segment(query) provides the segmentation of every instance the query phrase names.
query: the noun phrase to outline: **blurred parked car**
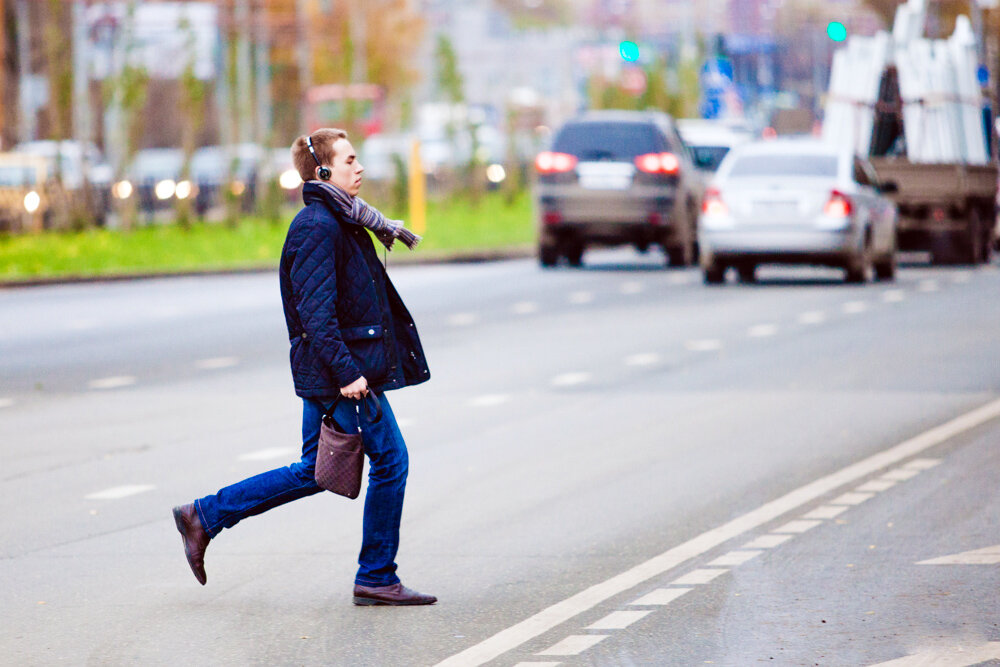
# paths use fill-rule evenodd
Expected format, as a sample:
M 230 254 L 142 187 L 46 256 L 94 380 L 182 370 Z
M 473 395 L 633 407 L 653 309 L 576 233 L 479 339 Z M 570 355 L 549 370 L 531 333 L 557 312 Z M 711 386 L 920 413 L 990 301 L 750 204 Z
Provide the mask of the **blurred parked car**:
M 724 159 L 711 186 L 705 193 L 699 225 L 701 260 L 706 283 L 723 283 L 727 267 L 735 267 L 743 281 L 753 281 L 757 265 L 767 263 L 828 265 L 845 269 L 847 282 L 865 282 L 872 268 L 877 279 L 892 280 L 895 273 L 896 206 L 882 194 L 896 191 L 895 183 L 879 183 L 869 162 L 845 149 L 811 140 L 776 140 L 746 144 L 735 148 Z
M 754 133 L 747 125 L 721 120 L 689 119 L 678 119 L 677 124 L 680 135 L 691 151 L 696 166 L 703 171 L 711 173 L 715 172 L 725 155 L 735 146 L 754 140 Z
M 614 245 L 631 244 L 643 252 L 653 243 L 663 246 L 671 265 L 687 266 L 696 260 L 696 224 L 702 185 L 686 147 L 678 135 L 673 119 L 664 113 L 623 111 L 592 111 L 568 122 L 556 132 L 550 149 L 539 154 L 535 161 L 537 176 L 535 191 L 539 233 L 539 256 L 542 266 L 553 266 L 564 256 L 572 267 L 580 265 L 584 251 L 590 245 Z
M 47 160 L 37 155 L 10 152 L 0 154 L 0 231 L 16 231 L 39 230 L 43 228 L 50 204 L 50 199 L 46 189 L 48 166 Z
M 78 197 L 85 196 L 84 189 L 85 183 L 89 189 L 93 217 L 97 224 L 103 224 L 110 209 L 111 203 L 112 169 L 98 148 L 92 143 L 85 144 L 74 140 L 39 140 L 18 144 L 13 152 L 41 157 L 47 161 L 47 180 L 51 182 L 61 180 L 61 191 L 68 197 Z
M 228 182 L 231 195 L 240 199 L 242 210 L 248 212 L 253 210 L 256 202 L 256 188 L 257 172 L 266 165 L 267 154 L 262 147 L 250 142 L 234 145 L 230 154 L 224 146 L 207 146 L 198 149 L 193 156 L 191 166 L 191 175 L 196 187 L 196 208 L 201 215 L 211 208 L 223 205 L 224 187 Z M 231 167 L 233 181 L 229 183 Z
M 183 162 L 183 153 L 181 149 L 173 148 L 151 148 L 137 151 L 128 170 L 128 187 L 122 188 L 120 183 L 115 187 L 120 196 L 138 196 L 140 210 L 150 214 L 158 210 L 172 209 Z M 185 187 L 190 188 L 190 182 Z

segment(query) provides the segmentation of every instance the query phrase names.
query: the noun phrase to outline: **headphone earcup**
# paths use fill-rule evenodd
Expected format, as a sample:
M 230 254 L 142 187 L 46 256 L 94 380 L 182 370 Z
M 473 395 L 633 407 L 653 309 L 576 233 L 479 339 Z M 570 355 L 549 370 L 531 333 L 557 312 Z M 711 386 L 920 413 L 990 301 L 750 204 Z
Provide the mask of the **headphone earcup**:
M 332 173 L 330 169 L 324 166 L 321 166 L 318 171 L 318 175 L 321 180 L 329 180 L 332 175 Z

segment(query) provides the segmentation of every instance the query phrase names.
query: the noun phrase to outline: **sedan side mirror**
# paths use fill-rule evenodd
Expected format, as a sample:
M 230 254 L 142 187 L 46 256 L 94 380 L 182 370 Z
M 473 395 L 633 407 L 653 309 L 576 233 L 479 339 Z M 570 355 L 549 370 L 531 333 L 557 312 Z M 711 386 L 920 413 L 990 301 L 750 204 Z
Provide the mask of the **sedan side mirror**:
M 885 181 L 880 184 L 878 190 L 883 194 L 894 194 L 899 192 L 899 188 L 897 183 L 893 181 Z

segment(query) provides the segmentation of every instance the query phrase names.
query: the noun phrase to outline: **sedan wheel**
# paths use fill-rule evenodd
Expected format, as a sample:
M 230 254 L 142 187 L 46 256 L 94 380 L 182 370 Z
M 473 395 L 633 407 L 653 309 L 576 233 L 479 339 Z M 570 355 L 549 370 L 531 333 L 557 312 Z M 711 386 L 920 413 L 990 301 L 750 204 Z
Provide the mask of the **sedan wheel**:
M 863 284 L 868 280 L 871 269 L 871 259 L 866 249 L 858 256 L 851 259 L 845 268 L 845 278 L 847 283 L 856 284 Z

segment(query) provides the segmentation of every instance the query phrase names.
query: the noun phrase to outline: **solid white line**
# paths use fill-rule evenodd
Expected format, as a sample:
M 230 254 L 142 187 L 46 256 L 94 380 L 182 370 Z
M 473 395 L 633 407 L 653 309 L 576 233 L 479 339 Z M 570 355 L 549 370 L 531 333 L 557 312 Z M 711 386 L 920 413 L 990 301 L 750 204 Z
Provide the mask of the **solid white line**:
M 260 461 L 293 456 L 297 451 L 293 448 L 288 447 L 286 448 L 269 448 L 247 453 L 239 456 L 237 460 L 244 461 Z
M 802 324 L 813 325 L 822 323 L 826 320 L 826 316 L 824 312 L 820 311 L 810 311 L 800 315 L 798 318 L 798 322 Z
M 633 601 L 628 605 L 644 606 L 642 605 L 658 606 L 667 605 L 683 595 L 695 589 L 691 588 L 659 588 Z
M 918 475 L 921 471 L 911 468 L 899 467 L 901 468 L 893 469 L 881 476 L 882 479 L 896 481 L 906 481 Z
M 742 546 L 741 549 L 766 549 L 775 547 L 793 538 L 793 535 L 789 534 L 778 535 L 776 534 L 769 534 L 760 536 Z
M 586 291 L 578 291 L 569 295 L 569 303 L 579 305 L 589 303 L 593 300 L 593 293 Z
M 775 529 L 773 532 L 778 533 L 789 533 L 796 534 L 803 533 L 821 524 L 823 522 L 819 520 L 804 520 L 800 519 L 791 521 Z
M 851 506 L 858 505 L 872 498 L 876 494 L 870 493 L 866 493 L 848 492 L 836 498 L 829 503 L 832 505 L 847 505 Z
M 84 498 L 91 500 L 112 500 L 119 499 L 155 489 L 156 487 L 152 485 L 123 485 L 87 494 Z
M 447 318 L 447 322 L 449 325 L 458 327 L 463 326 L 470 326 L 476 323 L 478 319 L 477 315 L 473 313 L 458 313 L 452 315 Z
M 707 583 L 722 575 L 729 571 L 728 569 L 703 569 L 694 570 L 670 582 L 673 585 L 699 585 Z
M 745 514 L 693 538 L 621 573 L 554 604 L 530 617 L 438 663 L 439 667 L 475 666 L 488 662 L 607 600 L 695 558 L 735 537 L 757 528 L 840 488 L 899 462 L 912 457 L 961 433 L 1000 416 L 1000 398 L 892 447 L 796 489 Z
M 93 380 L 88 383 L 88 388 L 101 390 L 118 388 L 132 385 L 136 383 L 136 378 L 133 376 L 112 376 Z
M 751 337 L 767 337 L 775 335 L 779 328 L 773 324 L 759 324 L 761 325 L 756 325 L 749 328 L 747 334 Z
M 644 287 L 642 283 L 633 281 L 622 283 L 620 290 L 623 295 L 632 295 L 641 293 L 643 291 Z
M 631 610 L 627 611 L 615 611 L 585 628 L 589 630 L 611 630 L 624 629 L 651 613 L 653 610 Z
M 551 381 L 552 386 L 563 387 L 572 386 L 582 384 L 590 380 L 592 374 L 585 372 L 572 372 L 570 373 L 565 373 L 554 377 Z
M 722 348 L 722 342 L 717 339 L 700 339 L 685 342 L 685 346 L 689 351 L 698 352 L 708 352 L 718 350 Z
M 484 395 L 472 398 L 468 402 L 469 407 L 492 407 L 502 405 L 510 400 L 510 395 L 504 394 L 491 394 L 489 395 Z
M 937 466 L 941 463 L 941 459 L 920 458 L 910 461 L 901 467 L 906 468 L 920 470 L 927 470 Z
M 708 567 L 723 567 L 736 566 L 744 563 L 761 554 L 761 550 L 748 550 L 744 551 L 736 550 L 723 555 L 708 563 Z
M 537 655 L 557 655 L 561 656 L 576 655 L 590 648 L 609 636 L 610 635 L 571 635 L 549 648 L 536 654 Z
M 195 362 L 195 367 L 204 370 L 214 370 L 232 367 L 238 365 L 240 360 L 236 357 L 216 357 L 199 360 Z
M 834 518 L 847 510 L 849 508 L 843 505 L 839 506 L 828 505 L 824 505 L 804 514 L 802 518 L 807 520 L 824 519 L 830 519 Z
M 520 302 L 514 304 L 511 309 L 514 314 L 523 315 L 532 314 L 538 311 L 539 307 L 537 303 L 528 301 Z
M 864 493 L 885 491 L 886 490 L 897 484 L 897 482 L 892 480 L 879 479 L 875 479 L 857 487 L 855 491 Z
M 1000 642 L 989 642 L 978 645 L 970 645 L 966 641 L 960 646 L 941 648 L 936 647 L 920 651 L 908 656 L 878 663 L 869 667 L 969 667 L 990 661 L 1000 659 Z
M 14 404 L 14 400 L 9 398 L 0 398 L 0 408 L 5 408 L 10 407 Z
M 868 309 L 868 304 L 862 301 L 851 301 L 843 304 L 842 309 L 845 314 L 858 314 L 864 312 Z
M 647 366 L 654 365 L 659 362 L 660 356 L 655 353 L 642 353 L 638 354 L 632 355 L 625 359 L 625 364 L 629 366 Z

